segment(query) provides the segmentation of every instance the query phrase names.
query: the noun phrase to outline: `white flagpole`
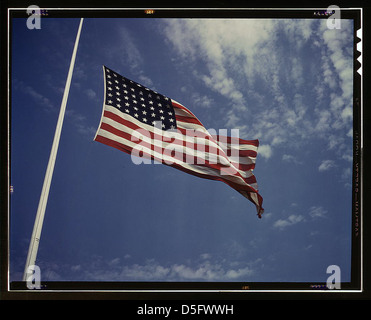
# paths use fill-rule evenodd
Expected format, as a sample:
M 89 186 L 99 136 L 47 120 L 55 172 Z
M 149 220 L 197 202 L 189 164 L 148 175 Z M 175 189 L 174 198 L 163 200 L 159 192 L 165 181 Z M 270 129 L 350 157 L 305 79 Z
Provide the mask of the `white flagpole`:
M 81 18 L 71 60 L 63 97 L 53 142 L 48 164 L 45 176 L 34 225 L 33 232 L 31 238 L 28 254 L 23 277 L 23 281 L 26 281 L 30 266 L 34 266 L 35 265 L 40 238 L 48 197 L 55 163 L 58 149 L 62 126 L 69 92 L 73 72 L 77 49 L 81 31 L 83 20 L 83 18 Z

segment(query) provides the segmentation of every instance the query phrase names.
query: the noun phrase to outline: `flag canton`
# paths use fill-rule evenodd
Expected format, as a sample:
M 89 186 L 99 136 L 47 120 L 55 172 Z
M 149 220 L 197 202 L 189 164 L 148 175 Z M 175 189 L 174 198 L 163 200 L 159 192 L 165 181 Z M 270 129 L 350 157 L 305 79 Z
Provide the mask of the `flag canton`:
M 155 126 L 163 130 L 176 129 L 176 122 L 174 109 L 169 98 L 120 75 L 107 67 L 104 67 L 105 72 L 106 90 L 105 104 L 114 107 L 127 114 L 139 121 L 148 125 Z

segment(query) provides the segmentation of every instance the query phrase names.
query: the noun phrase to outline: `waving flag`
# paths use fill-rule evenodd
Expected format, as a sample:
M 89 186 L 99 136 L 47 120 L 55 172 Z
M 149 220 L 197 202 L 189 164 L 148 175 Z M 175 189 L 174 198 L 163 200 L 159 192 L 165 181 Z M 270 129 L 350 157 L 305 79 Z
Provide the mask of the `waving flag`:
M 252 172 L 254 168 L 259 144 L 258 140 L 245 140 L 209 132 L 191 111 L 179 103 L 142 85 L 124 77 L 104 66 L 105 94 L 101 121 L 94 140 L 115 148 L 130 154 L 135 163 L 146 162 L 153 160 L 202 178 L 222 181 L 240 193 L 256 205 L 259 219 L 264 211 L 262 207 L 263 200 L 258 191 L 256 179 Z

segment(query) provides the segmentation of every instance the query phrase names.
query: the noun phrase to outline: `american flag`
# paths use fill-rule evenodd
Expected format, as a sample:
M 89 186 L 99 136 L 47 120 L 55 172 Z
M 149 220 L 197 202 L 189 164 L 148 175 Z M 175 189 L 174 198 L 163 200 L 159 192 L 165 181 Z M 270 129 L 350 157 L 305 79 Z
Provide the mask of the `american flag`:
M 150 162 L 154 160 L 198 177 L 224 182 L 255 204 L 259 219 L 264 211 L 262 207 L 263 200 L 258 191 L 257 183 L 252 171 L 254 170 L 259 140 L 244 140 L 239 138 L 210 133 L 190 110 L 174 100 L 120 75 L 103 65 L 105 90 L 105 94 L 101 121 L 94 140 L 118 149 L 132 155 L 133 161 L 146 160 Z

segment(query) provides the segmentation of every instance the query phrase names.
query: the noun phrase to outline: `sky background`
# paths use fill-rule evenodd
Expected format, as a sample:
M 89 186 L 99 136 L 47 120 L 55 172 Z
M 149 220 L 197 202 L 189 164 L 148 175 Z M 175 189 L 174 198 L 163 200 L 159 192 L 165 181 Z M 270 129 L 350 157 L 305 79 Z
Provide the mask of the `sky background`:
M 42 280 L 109 281 L 218 281 L 275 282 L 326 282 L 328 265 L 339 265 L 343 282 L 350 281 L 351 243 L 352 122 L 353 66 L 353 24 L 351 20 L 342 20 L 341 29 L 328 30 L 326 20 L 260 19 L 101 19 L 86 18 L 83 25 L 39 249 L 37 263 L 41 269 Z M 180 102 L 193 112 L 208 129 L 240 129 L 240 138 L 260 140 L 255 172 L 265 211 L 261 220 L 257 218 L 255 205 L 222 182 L 200 179 L 164 165 L 135 165 L 128 154 L 93 141 L 101 117 L 104 89 L 102 65 Z M 78 25 L 79 19 L 41 18 L 41 29 L 28 30 L 25 19 L 11 19 L 11 184 L 15 190 L 11 193 L 10 228 L 10 280 L 21 280 L 61 102 Z

